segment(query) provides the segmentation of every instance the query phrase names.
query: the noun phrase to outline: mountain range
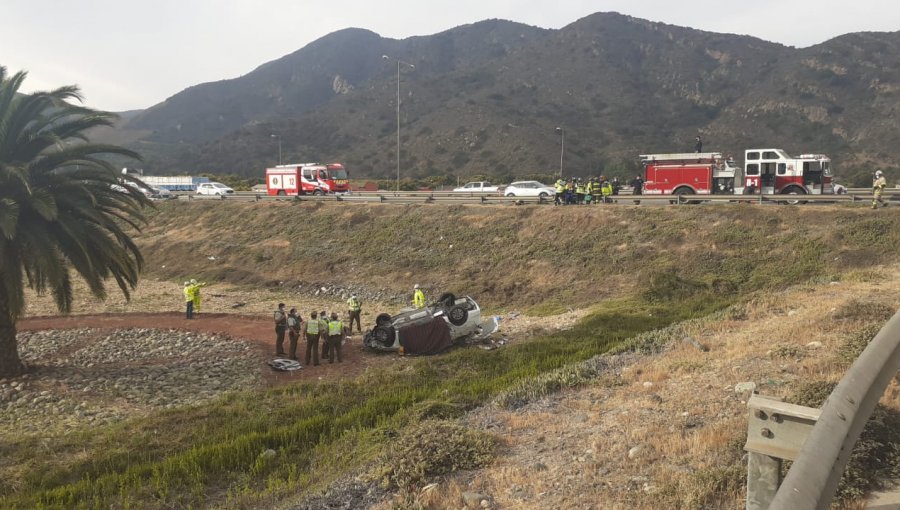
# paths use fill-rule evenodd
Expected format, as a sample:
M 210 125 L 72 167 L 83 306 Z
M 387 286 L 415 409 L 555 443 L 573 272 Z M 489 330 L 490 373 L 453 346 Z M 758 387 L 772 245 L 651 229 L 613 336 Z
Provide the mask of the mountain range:
M 807 48 L 797 49 L 748 36 L 714 33 L 649 21 L 613 13 L 596 13 L 555 31 L 502 20 L 487 20 L 428 36 L 393 40 L 360 28 L 336 31 L 238 78 L 193 86 L 144 111 L 128 112 L 116 129 L 97 133 L 98 139 L 126 144 L 143 154 L 145 172 L 156 174 L 206 172 L 256 177 L 278 162 L 279 141 L 284 162 L 341 161 L 357 176 L 388 179 L 396 174 L 398 59 L 411 65 L 400 65 L 400 126 L 401 174 L 405 178 L 484 175 L 506 180 L 523 175 L 559 173 L 563 141 L 565 175 L 622 174 L 635 171 L 639 153 L 692 151 L 695 135 L 704 137 L 704 149 L 742 155 L 745 148 L 778 147 L 793 153 L 823 152 L 832 156 L 837 175 L 847 181 L 866 182 L 875 167 L 894 172 L 899 154 L 897 117 L 900 106 L 900 33 L 850 33 Z

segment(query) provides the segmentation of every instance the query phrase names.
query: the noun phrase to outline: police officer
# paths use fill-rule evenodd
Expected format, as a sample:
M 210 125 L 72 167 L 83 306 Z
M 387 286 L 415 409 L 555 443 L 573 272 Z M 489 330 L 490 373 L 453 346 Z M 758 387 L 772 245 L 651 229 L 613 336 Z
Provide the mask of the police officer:
M 555 184 L 555 205 L 563 205 L 563 198 L 565 191 L 565 183 L 562 178 L 558 178 Z
M 576 196 L 576 204 L 582 204 L 584 200 L 585 188 L 583 180 L 579 178 L 576 182 L 576 186 L 575 190 Z
M 322 310 L 319 314 L 321 336 L 322 340 L 321 357 L 323 360 L 329 355 L 328 326 L 329 318 L 326 311 Z
M 342 363 L 341 349 L 343 338 L 343 324 L 338 318 L 337 313 L 332 313 L 330 321 L 328 323 L 328 342 L 330 347 L 328 356 L 329 360 L 329 363 L 333 364 L 336 353 L 338 362 Z
M 872 209 L 876 209 L 879 203 L 884 207 L 888 205 L 883 198 L 883 193 L 886 186 L 886 180 L 881 170 L 877 170 L 875 173 L 875 179 L 873 183 L 873 196 Z
M 604 181 L 601 186 L 601 192 L 604 202 L 607 203 L 611 202 L 611 196 L 613 193 L 613 187 L 611 181 Z
M 298 316 L 296 308 L 291 308 L 287 316 L 287 328 L 289 339 L 289 355 L 290 359 L 295 360 L 297 359 L 296 355 L 297 345 L 302 323 L 302 319 Z
M 425 307 L 425 296 L 420 288 L 419 284 L 415 284 L 414 287 L 413 305 L 416 309 L 420 309 Z
M 274 318 L 276 337 L 276 356 L 285 356 L 286 354 L 283 349 L 283 345 L 285 334 L 287 327 L 287 315 L 285 312 L 285 303 L 279 303 L 278 307 L 274 313 Z
M 306 347 L 305 364 L 309 366 L 312 358 L 313 366 L 319 366 L 319 355 L 318 344 L 321 328 L 320 330 L 321 323 L 317 318 L 317 314 L 314 310 L 311 314 L 311 318 L 306 325 Z
M 361 303 L 356 294 L 352 294 L 348 301 L 349 330 L 352 335 L 352 328 L 354 320 L 356 321 L 358 332 L 361 332 L 360 315 L 361 317 Z

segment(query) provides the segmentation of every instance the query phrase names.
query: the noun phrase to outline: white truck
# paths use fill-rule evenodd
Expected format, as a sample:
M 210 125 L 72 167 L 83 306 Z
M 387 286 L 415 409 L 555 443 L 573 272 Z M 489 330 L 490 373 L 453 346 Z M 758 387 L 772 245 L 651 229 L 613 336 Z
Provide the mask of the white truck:
M 490 182 L 482 181 L 478 181 L 476 182 L 470 182 L 461 187 L 456 188 L 452 191 L 457 192 L 486 193 L 497 193 L 499 190 L 498 186 L 492 186 Z

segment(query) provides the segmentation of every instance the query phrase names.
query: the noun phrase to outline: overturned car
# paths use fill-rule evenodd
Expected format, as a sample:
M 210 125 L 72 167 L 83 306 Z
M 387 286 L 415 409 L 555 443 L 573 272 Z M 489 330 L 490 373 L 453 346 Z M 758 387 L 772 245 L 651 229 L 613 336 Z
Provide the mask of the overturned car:
M 421 355 L 438 353 L 456 344 L 471 338 L 483 337 L 493 333 L 497 326 L 496 321 L 490 321 L 482 325 L 481 310 L 478 304 L 469 296 L 458 298 L 450 293 L 445 293 L 433 304 L 421 309 L 405 310 L 394 316 L 387 314 L 381 314 L 376 317 L 376 326 L 364 336 L 364 344 L 373 350 L 384 351 L 397 351 L 401 349 L 404 353 Z

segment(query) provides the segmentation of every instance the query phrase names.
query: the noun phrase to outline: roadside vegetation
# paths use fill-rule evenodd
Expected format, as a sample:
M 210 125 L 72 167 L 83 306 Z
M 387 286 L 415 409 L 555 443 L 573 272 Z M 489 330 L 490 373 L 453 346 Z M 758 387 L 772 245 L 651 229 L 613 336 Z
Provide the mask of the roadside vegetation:
M 5 438 L 0 445 L 0 508 L 154 508 L 259 507 L 322 490 L 338 478 L 354 473 L 371 482 L 404 489 L 446 472 L 485 464 L 496 451 L 496 441 L 488 435 L 458 429 L 451 420 L 486 403 L 497 402 L 512 408 L 564 388 L 577 387 L 598 374 L 583 363 L 606 351 L 652 353 L 685 334 L 678 324 L 713 314 L 738 321 L 741 309 L 730 305 L 797 284 L 878 278 L 870 269 L 900 246 L 900 214 L 888 211 L 875 217 L 860 209 L 821 207 L 533 208 L 326 206 L 287 202 L 276 204 L 164 204 L 150 213 L 148 228 L 138 238 L 151 277 L 179 280 L 184 273 L 202 275 L 205 280 L 274 287 L 325 282 L 346 282 L 402 292 L 414 282 L 475 296 L 492 311 L 524 310 L 547 313 L 573 306 L 593 310 L 572 329 L 540 336 L 491 351 L 459 349 L 434 358 L 402 358 L 392 366 L 338 382 L 302 383 L 280 388 L 235 393 L 212 404 L 163 412 L 157 415 L 59 437 Z M 457 439 L 431 455 L 398 442 L 434 427 Z M 733 469 L 706 473 L 702 501 L 713 501 L 719 490 L 733 491 Z M 688 359 L 679 370 L 695 370 Z M 412 461 L 398 466 L 398 456 Z

